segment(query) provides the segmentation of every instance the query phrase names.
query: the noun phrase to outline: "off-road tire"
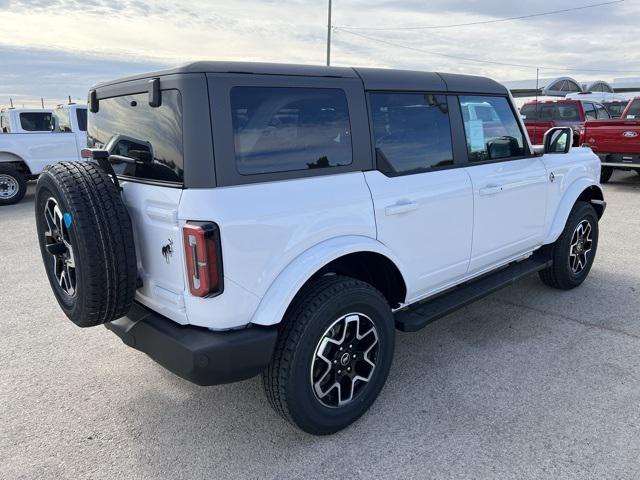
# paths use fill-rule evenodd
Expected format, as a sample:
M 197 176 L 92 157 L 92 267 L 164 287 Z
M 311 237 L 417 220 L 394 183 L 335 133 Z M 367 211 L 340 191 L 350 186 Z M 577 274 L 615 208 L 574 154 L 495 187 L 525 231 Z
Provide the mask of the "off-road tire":
M 281 416 L 307 433 L 318 435 L 330 434 L 347 427 L 367 411 L 379 394 L 386 380 L 392 361 L 394 348 L 395 330 L 391 309 L 384 296 L 371 285 L 349 277 L 331 275 L 321 277 L 309 283 L 296 297 L 285 315 L 272 361 L 263 374 L 263 383 L 266 395 L 271 405 Z M 375 326 L 380 346 L 371 378 L 364 388 L 346 405 L 331 408 L 322 404 L 315 394 L 310 374 L 318 343 L 336 318 L 357 311 L 367 316 Z
M 112 321 L 125 315 L 133 303 L 137 280 L 136 256 L 131 222 L 128 213 L 118 190 L 107 174 L 98 166 L 90 162 L 61 162 L 47 167 L 39 177 L 36 190 L 35 209 L 38 237 L 42 256 L 49 281 L 60 306 L 69 319 L 80 327 L 89 327 Z M 63 228 L 73 248 L 76 287 L 74 295 L 69 295 L 61 285 L 54 271 L 54 259 L 47 249 L 47 232 L 49 228 L 44 213 L 47 202 L 56 202 L 69 224 Z
M 600 183 L 603 184 L 607 184 L 612 176 L 614 170 L 613 167 L 602 166 L 601 169 Z
M 13 165 L 5 164 L 0 163 L 0 179 L 3 177 L 9 177 L 13 188 L 17 187 L 12 195 L 8 197 L 4 197 L 0 194 L 0 206 L 10 205 L 18 203 L 24 198 L 27 187 L 27 181 L 25 175 L 14 167 Z
M 577 201 L 571 211 L 563 231 L 558 239 L 553 244 L 543 247 L 554 262 L 551 266 L 539 272 L 540 279 L 547 285 L 559 289 L 568 290 L 576 287 L 583 283 L 589 273 L 596 255 L 598 243 L 598 216 L 593 206 L 589 202 Z M 583 269 L 578 273 L 573 272 L 570 265 L 570 255 L 571 241 L 578 225 L 586 220 L 592 228 L 592 241 L 591 252 Z

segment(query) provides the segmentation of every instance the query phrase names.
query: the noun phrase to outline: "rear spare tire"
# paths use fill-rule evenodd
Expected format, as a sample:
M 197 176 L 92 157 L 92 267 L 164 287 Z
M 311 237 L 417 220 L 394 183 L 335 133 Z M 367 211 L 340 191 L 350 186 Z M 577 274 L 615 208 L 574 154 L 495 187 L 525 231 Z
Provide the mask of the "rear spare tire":
M 130 218 L 117 188 L 105 172 L 96 165 L 89 162 L 62 162 L 47 167 L 40 176 L 36 188 L 35 208 L 37 231 L 42 256 L 48 278 L 59 305 L 70 320 L 80 327 L 89 327 L 112 321 L 125 315 L 133 303 L 137 279 L 136 255 Z

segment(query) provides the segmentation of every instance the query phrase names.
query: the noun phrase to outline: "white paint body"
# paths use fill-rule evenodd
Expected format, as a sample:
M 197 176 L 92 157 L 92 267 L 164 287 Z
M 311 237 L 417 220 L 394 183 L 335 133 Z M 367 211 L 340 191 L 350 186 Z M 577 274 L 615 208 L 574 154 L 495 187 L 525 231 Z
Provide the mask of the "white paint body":
M 26 110 L 8 110 L 13 132 L 0 134 L 0 163 L 15 162 L 24 162 L 27 166 L 32 175 L 38 175 L 47 165 L 63 161 L 81 160 L 80 151 L 87 146 L 87 136 L 86 131 L 79 131 L 76 110 L 80 108 L 86 109 L 86 106 L 68 105 L 60 108 L 70 109 L 72 132 L 28 132 L 21 129 L 18 114 Z
M 544 244 L 551 243 L 560 235 L 573 204 L 584 189 L 599 183 L 600 161 L 588 148 L 574 148 L 567 154 L 553 154 L 390 178 L 377 171 L 358 172 L 209 189 L 176 189 L 123 181 L 123 197 L 133 220 L 140 274 L 144 285 L 137 293 L 137 301 L 179 323 L 197 325 L 216 330 L 239 328 L 249 324 L 270 325 L 279 323 L 294 296 L 310 277 L 331 261 L 349 253 L 374 252 L 385 256 L 399 268 L 407 287 L 405 306 L 518 259 L 525 258 Z M 181 228 L 187 221 L 215 221 L 220 228 L 224 275 L 224 293 L 211 299 L 191 296 L 188 285 Z M 165 261 L 160 251 L 171 243 L 173 254 Z

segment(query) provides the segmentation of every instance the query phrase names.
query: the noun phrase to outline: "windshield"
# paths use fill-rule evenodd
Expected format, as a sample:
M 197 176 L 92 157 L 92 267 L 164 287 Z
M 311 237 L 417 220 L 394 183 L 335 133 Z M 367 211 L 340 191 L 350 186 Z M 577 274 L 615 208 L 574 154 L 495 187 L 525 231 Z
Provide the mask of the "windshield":
M 580 120 L 579 112 L 575 103 L 566 102 L 566 103 L 536 103 L 527 104 L 522 107 L 520 112 L 526 121 L 530 120 L 549 121 L 574 121 L 579 122 Z

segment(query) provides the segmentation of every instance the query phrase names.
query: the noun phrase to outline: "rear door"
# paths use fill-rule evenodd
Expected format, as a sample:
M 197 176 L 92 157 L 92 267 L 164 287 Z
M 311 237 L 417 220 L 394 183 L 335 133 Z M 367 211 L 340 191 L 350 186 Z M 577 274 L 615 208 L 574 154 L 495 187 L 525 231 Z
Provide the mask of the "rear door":
M 472 181 L 474 202 L 473 241 L 469 270 L 473 274 L 499 265 L 533 249 L 541 244 L 544 231 L 548 182 L 546 169 L 540 158 L 533 156 L 529 151 L 510 101 L 507 97 L 468 95 L 458 97 L 464 122 L 469 163 L 465 169 Z M 474 119 L 470 113 L 479 104 L 484 104 L 494 111 L 495 115 Z
M 410 301 L 454 282 L 466 275 L 471 247 L 473 212 L 473 197 L 470 179 L 464 168 L 457 168 L 454 145 L 461 142 L 452 142 L 452 133 L 448 97 L 442 94 L 418 93 L 370 92 L 369 100 L 377 169 L 364 173 L 374 201 L 378 239 L 395 253 L 407 269 Z

